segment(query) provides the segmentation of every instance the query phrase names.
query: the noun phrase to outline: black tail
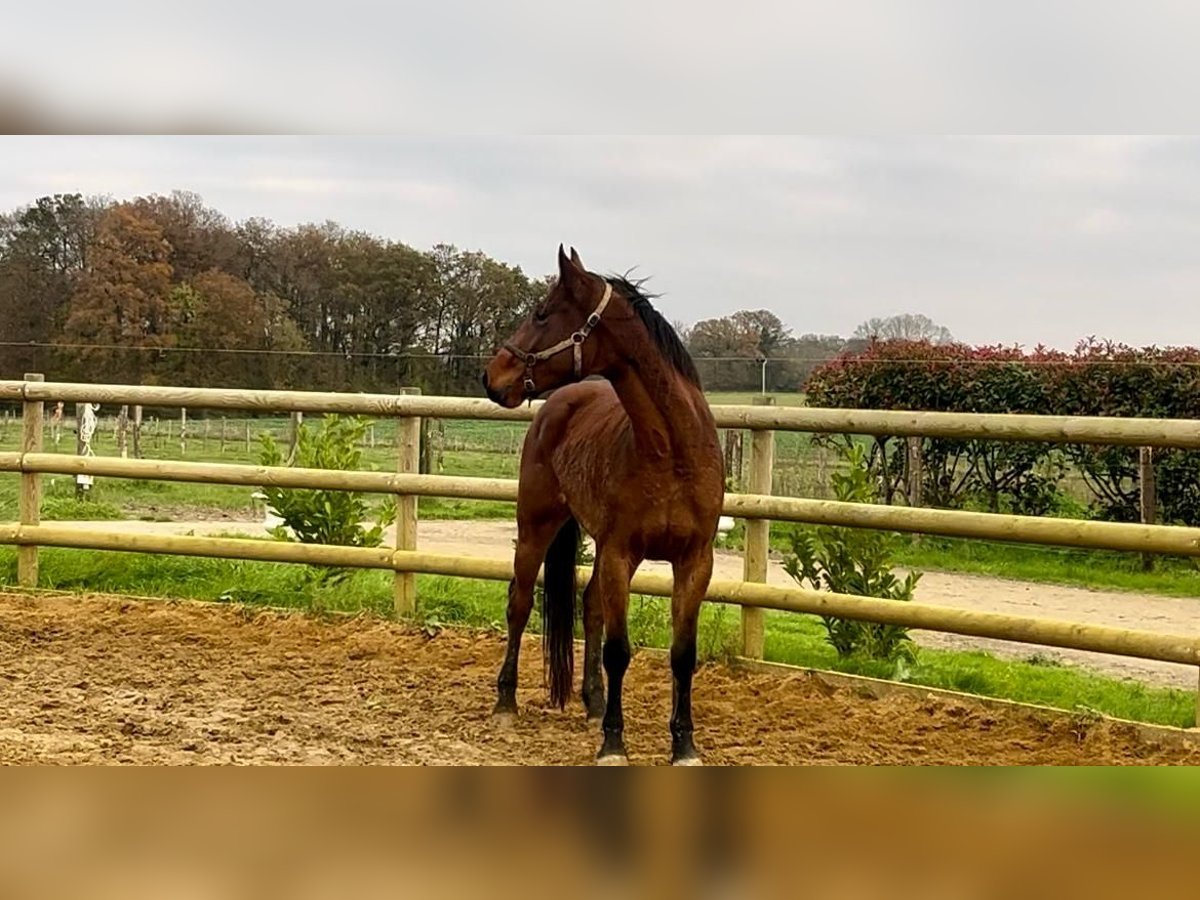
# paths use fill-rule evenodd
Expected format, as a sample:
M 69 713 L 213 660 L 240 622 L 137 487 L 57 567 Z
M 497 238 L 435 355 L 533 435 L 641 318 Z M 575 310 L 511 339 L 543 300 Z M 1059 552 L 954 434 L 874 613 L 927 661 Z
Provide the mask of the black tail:
M 571 518 L 561 527 L 546 553 L 542 614 L 543 660 L 551 703 L 564 709 L 572 692 L 574 664 L 574 629 L 576 598 L 576 571 L 580 537 L 580 527 L 575 519 Z

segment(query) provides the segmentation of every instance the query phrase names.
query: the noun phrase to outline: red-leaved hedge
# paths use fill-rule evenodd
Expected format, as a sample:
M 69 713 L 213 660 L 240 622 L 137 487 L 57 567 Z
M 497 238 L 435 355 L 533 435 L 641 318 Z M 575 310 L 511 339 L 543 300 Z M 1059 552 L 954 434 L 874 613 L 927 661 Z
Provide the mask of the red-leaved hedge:
M 805 385 L 809 405 L 826 407 L 1200 419 L 1200 348 L 1136 348 L 1088 339 L 1069 353 L 1039 347 L 1032 351 L 1000 346 L 935 345 L 921 341 L 879 341 L 858 353 L 842 355 L 812 372 Z M 976 497 L 989 509 L 1047 515 L 1056 508 L 1059 484 L 1068 463 L 1081 473 L 1094 496 L 1093 515 L 1111 520 L 1138 520 L 1137 448 L 927 439 L 923 443 L 923 501 L 929 505 L 961 506 Z M 1200 452 L 1161 450 L 1155 453 L 1156 482 L 1163 521 L 1200 525 Z M 890 502 L 904 482 L 903 442 L 883 437 L 875 442 L 872 461 Z

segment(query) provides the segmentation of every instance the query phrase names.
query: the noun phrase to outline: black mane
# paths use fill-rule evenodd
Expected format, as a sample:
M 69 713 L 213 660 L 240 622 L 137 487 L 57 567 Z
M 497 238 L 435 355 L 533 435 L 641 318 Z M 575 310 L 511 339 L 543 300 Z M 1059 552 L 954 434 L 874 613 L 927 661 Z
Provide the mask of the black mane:
M 653 306 L 650 301 L 658 296 L 642 290 L 645 279 L 632 281 L 624 276 L 607 276 L 606 281 L 626 296 L 646 328 L 653 342 L 662 354 L 675 369 L 697 388 L 701 388 L 700 376 L 693 360 L 673 327 Z

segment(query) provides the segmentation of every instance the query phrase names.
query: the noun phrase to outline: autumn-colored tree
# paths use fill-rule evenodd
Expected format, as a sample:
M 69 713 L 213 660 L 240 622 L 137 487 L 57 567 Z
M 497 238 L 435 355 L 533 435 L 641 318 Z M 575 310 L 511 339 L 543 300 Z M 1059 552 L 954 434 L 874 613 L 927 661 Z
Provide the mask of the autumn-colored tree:
M 169 258 L 175 278 L 181 281 L 189 281 L 202 273 L 216 269 L 229 271 L 238 253 L 238 237 L 225 215 L 205 205 L 201 197 L 194 193 L 174 190 L 169 196 L 152 195 L 135 199 L 130 205 L 134 212 L 157 225 L 171 248 Z
M 101 218 L 88 266 L 70 300 L 62 334 L 65 341 L 73 345 L 62 354 L 61 365 L 70 376 L 84 380 L 155 381 L 157 355 L 146 351 L 170 347 L 176 342 L 170 302 L 172 269 L 168 261 L 171 249 L 158 226 L 127 205 L 116 205 Z

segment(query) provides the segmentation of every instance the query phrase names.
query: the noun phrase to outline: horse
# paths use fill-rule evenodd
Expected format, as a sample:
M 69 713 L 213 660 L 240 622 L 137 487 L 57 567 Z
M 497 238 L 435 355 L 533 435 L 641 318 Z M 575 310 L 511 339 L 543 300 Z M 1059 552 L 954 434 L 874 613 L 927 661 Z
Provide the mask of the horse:
M 671 763 L 677 765 L 701 764 L 693 739 L 692 684 L 697 658 L 697 630 L 700 608 L 712 576 L 714 544 L 724 497 L 724 464 L 713 416 L 704 396 L 699 374 L 683 343 L 637 281 L 589 272 L 573 247 L 569 257 L 559 245 L 558 276 L 542 302 L 492 357 L 481 376 L 489 400 L 509 409 L 551 392 L 535 415 L 525 439 L 519 477 L 514 575 L 508 589 L 506 654 L 497 679 L 496 718 L 510 722 L 516 715 L 517 668 L 522 635 L 530 616 L 538 571 L 545 564 L 543 599 L 543 664 L 551 704 L 564 709 L 573 689 L 576 576 L 582 529 L 595 540 L 595 569 L 583 592 L 584 653 L 581 698 L 589 721 L 601 720 L 603 740 L 596 759 L 600 765 L 627 765 L 622 706 L 623 679 L 631 658 L 627 616 L 631 579 L 644 559 L 670 562 L 673 572 L 670 661 L 672 678 Z

